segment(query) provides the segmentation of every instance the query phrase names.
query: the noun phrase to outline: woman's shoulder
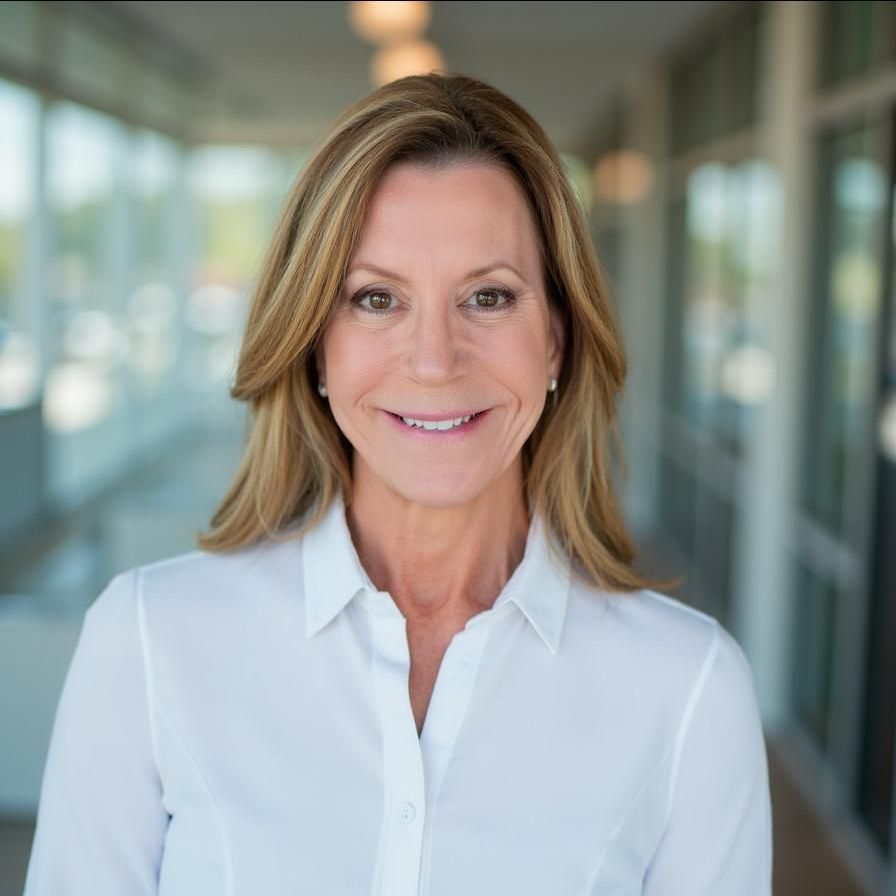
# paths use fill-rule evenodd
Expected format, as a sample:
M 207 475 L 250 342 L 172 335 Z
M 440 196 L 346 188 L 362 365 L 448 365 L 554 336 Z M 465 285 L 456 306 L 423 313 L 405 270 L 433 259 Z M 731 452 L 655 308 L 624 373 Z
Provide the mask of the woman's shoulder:
M 570 612 L 574 622 L 577 616 L 579 627 L 588 628 L 592 626 L 600 633 L 609 633 L 614 642 L 630 647 L 635 642 L 645 649 L 661 649 L 665 645 L 677 645 L 685 648 L 708 643 L 721 623 L 714 616 L 670 595 L 646 588 L 630 591 L 611 591 L 575 578 L 570 593 Z
M 718 634 L 721 624 L 717 618 L 673 596 L 650 589 L 642 589 L 626 593 L 614 593 L 607 596 L 609 618 L 624 631 L 630 634 L 652 650 L 661 650 L 664 645 L 686 651 L 708 645 Z
M 282 593 L 287 588 L 293 595 L 300 584 L 299 542 L 292 538 L 279 541 L 267 539 L 226 552 L 213 552 L 202 550 L 187 551 L 142 564 L 131 566 L 113 576 L 87 611 L 93 615 L 113 612 L 112 604 L 122 604 L 133 598 L 142 611 L 163 611 L 173 605 L 181 611 L 187 608 L 203 609 L 210 603 L 221 606 L 264 594 Z
M 738 641 L 718 618 L 667 594 L 648 589 L 624 593 L 613 593 L 584 589 L 580 594 L 579 606 L 589 603 L 600 607 L 600 612 L 587 614 L 594 620 L 586 637 L 596 639 L 605 658 L 619 675 L 624 675 L 664 692 L 695 697 L 705 691 L 713 691 L 749 705 L 755 698 L 753 671 L 746 654 Z
M 668 644 L 671 649 L 684 657 L 700 657 L 703 666 L 729 669 L 732 674 L 750 672 L 748 660 L 740 644 L 720 619 L 677 598 L 654 590 L 644 589 L 636 593 L 638 598 L 627 607 L 633 616 L 638 615 L 644 619 L 644 629 L 658 645 Z

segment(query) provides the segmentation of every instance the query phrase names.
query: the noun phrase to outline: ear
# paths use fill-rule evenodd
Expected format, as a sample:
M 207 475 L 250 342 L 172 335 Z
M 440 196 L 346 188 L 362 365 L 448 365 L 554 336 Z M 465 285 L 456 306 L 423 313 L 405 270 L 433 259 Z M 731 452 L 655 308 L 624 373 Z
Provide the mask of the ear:
M 551 375 L 559 379 L 559 375 L 564 355 L 565 341 L 564 321 L 561 311 L 555 307 L 553 303 L 549 301 L 549 324 L 550 328 L 549 337 L 550 348 L 549 346 L 548 364 Z

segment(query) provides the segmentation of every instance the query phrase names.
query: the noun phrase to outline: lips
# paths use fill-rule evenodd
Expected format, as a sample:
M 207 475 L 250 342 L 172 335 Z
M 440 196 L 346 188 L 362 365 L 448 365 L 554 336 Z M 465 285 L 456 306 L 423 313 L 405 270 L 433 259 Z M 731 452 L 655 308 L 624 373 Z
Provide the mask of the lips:
M 407 424 L 400 415 L 390 411 L 383 411 L 387 418 L 392 421 L 390 425 L 397 427 L 400 431 L 412 437 L 418 437 L 427 441 L 433 438 L 440 440 L 462 438 L 478 430 L 491 409 L 486 409 L 479 412 L 473 412 L 466 422 L 443 429 L 432 427 L 428 428 L 417 424 Z M 440 418 L 436 417 L 435 422 L 457 419 L 448 417 Z M 409 419 L 427 419 L 412 417 L 408 415 Z
M 429 422 L 439 422 L 447 420 L 452 420 L 482 413 L 485 409 L 448 411 L 437 413 L 424 413 L 406 412 L 402 411 L 398 412 L 389 410 L 388 413 L 400 418 L 402 417 Z

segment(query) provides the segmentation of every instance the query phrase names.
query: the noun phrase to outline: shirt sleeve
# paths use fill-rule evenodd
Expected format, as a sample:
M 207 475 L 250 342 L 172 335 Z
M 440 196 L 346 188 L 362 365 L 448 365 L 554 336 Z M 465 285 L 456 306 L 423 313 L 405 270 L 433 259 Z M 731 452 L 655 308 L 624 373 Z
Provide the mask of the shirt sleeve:
M 44 770 L 35 830 L 23 896 L 140 896 L 157 893 L 158 872 L 169 815 L 163 805 L 161 783 L 155 759 L 147 685 L 138 618 L 137 590 L 138 568 L 114 577 L 87 611 L 58 703 Z
M 738 642 L 717 622 L 710 648 L 693 687 L 682 718 L 673 755 L 666 828 L 645 875 L 641 896 L 772 896 L 772 821 L 766 750 L 751 668 Z

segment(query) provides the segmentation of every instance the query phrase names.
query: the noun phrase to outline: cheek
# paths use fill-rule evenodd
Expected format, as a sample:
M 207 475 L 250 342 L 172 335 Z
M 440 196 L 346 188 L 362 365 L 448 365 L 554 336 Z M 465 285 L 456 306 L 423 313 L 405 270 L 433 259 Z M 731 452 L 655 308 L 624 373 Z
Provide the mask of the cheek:
M 546 338 L 543 329 L 537 321 L 521 321 L 519 325 L 494 334 L 482 348 L 481 355 L 500 378 L 504 382 L 515 392 L 521 395 L 540 390 L 541 381 L 546 379 L 546 359 L 547 355 Z
M 376 338 L 376 334 L 345 326 L 334 325 L 324 341 L 327 362 L 328 378 L 331 385 L 331 394 L 354 396 L 375 387 L 383 372 L 387 353 L 385 349 L 385 340 Z

